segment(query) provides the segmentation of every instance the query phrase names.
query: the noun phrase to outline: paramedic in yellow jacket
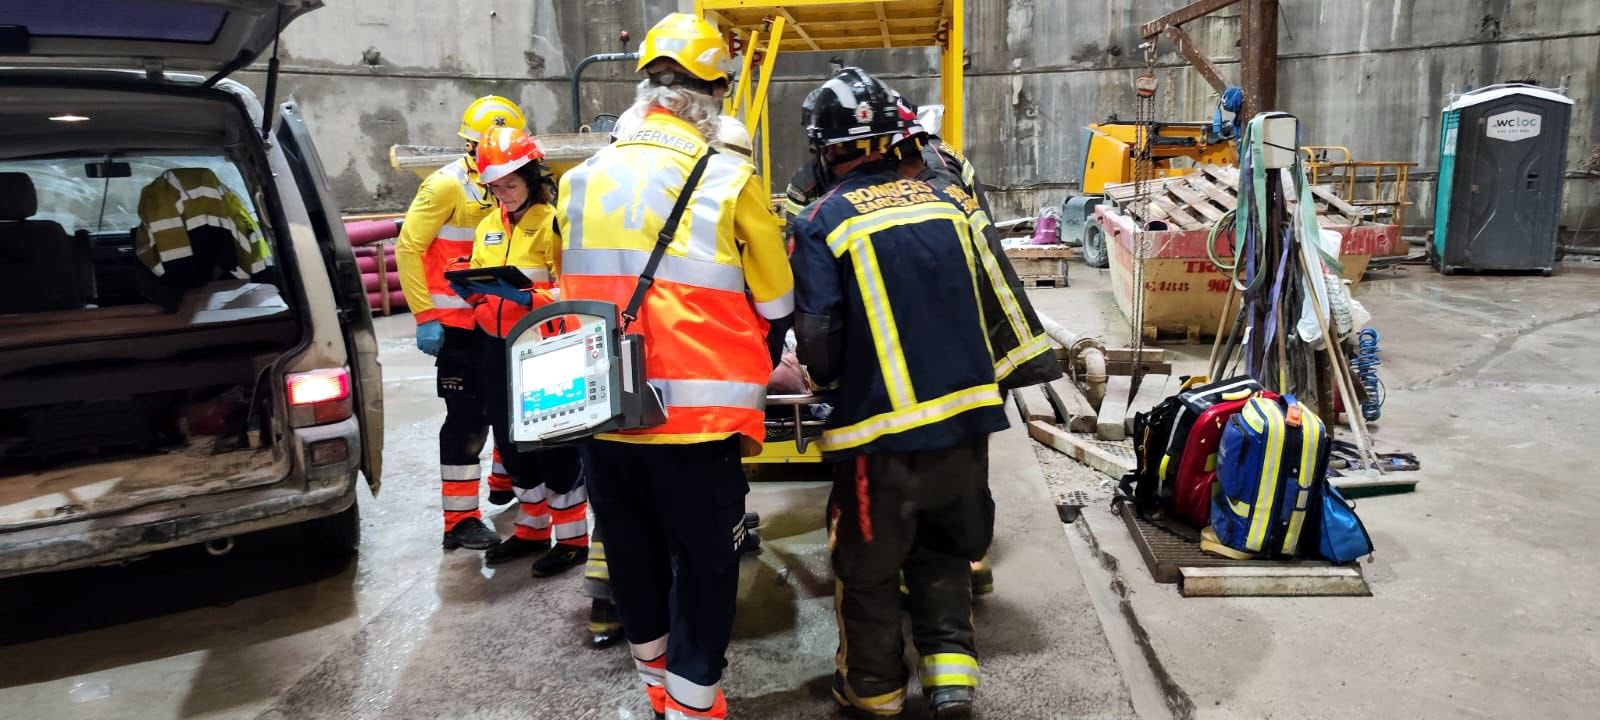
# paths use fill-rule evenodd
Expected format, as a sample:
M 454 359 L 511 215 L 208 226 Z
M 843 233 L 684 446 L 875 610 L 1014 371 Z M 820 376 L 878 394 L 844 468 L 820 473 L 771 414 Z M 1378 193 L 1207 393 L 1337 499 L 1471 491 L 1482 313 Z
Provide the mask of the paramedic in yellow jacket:
M 466 142 L 466 155 L 440 169 L 423 182 L 406 214 L 397 245 L 397 260 L 408 305 L 417 321 L 416 341 L 419 349 L 436 358 L 437 394 L 445 401 L 446 415 L 439 436 L 441 485 L 444 516 L 443 548 L 487 549 L 498 544 L 497 534 L 483 523 L 478 505 L 481 471 L 479 459 L 488 430 L 482 398 L 485 389 L 478 372 L 482 350 L 471 306 L 449 288 L 443 274 L 453 261 L 471 256 L 475 228 L 494 208 L 494 202 L 480 180 L 473 155 L 485 131 L 502 126 L 525 130 L 526 120 L 520 108 L 505 98 L 489 96 L 476 100 L 463 115 L 458 133 Z M 511 488 L 491 488 L 491 502 L 510 502 Z
M 497 564 L 535 553 L 543 553 L 531 566 L 534 577 L 550 577 L 584 563 L 589 551 L 586 491 L 582 484 L 578 451 L 572 447 L 558 447 L 536 452 L 518 452 L 511 440 L 506 339 L 512 329 L 533 309 L 553 301 L 553 255 L 559 242 L 555 235 L 555 182 L 536 140 L 521 130 L 509 127 L 491 128 L 479 144 L 476 157 L 481 177 L 499 206 L 477 225 L 470 267 L 514 267 L 532 283 L 527 290 L 502 281 L 493 286 L 454 287 L 457 294 L 471 302 L 480 335 L 480 374 L 485 408 L 501 460 L 510 475 L 521 507 L 513 535 L 485 553 L 486 564 Z

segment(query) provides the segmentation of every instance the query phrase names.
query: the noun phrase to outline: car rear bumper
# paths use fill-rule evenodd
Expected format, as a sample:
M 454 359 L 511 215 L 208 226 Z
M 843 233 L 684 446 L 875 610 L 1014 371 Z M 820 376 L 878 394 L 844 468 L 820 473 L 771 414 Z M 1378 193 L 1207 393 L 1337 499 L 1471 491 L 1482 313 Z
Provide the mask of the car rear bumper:
M 115 515 L 91 518 L 0 534 L 0 578 L 34 573 L 68 570 L 124 560 L 154 552 L 312 520 L 341 512 L 355 502 L 356 477 L 360 454 L 360 428 L 353 418 L 342 422 L 296 431 L 295 456 L 291 470 L 284 480 L 269 486 L 216 493 L 146 506 Z M 349 443 L 349 459 L 341 464 L 310 468 L 306 449 L 312 442 L 342 437 Z

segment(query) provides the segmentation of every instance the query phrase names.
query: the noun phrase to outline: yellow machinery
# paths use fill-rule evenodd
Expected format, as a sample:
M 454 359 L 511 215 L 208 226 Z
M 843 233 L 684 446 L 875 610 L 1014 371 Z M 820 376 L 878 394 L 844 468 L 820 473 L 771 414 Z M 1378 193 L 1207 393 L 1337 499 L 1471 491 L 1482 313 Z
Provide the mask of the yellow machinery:
M 1138 126 L 1134 123 L 1113 119 L 1088 126 L 1085 132 L 1085 160 L 1081 195 L 1069 197 L 1062 207 L 1061 232 L 1064 243 L 1081 244 L 1084 261 L 1092 267 L 1105 268 L 1109 263 L 1103 234 L 1091 220 L 1095 207 L 1101 203 L 1105 186 L 1135 181 L 1134 169 L 1137 162 Z M 1150 153 L 1155 178 L 1185 175 L 1201 164 L 1237 166 L 1237 151 L 1233 140 L 1214 136 L 1211 123 L 1158 123 L 1154 124 L 1150 134 Z
M 736 83 L 727 97 L 726 113 L 739 117 L 751 131 L 759 151 L 758 166 L 771 194 L 770 121 L 768 94 L 773 69 L 778 53 L 848 51 L 938 47 L 942 50 L 940 100 L 946 108 L 940 134 L 946 144 L 961 149 L 964 136 L 963 116 L 964 0 L 696 0 L 696 11 L 726 32 L 741 64 Z M 746 459 L 746 464 L 819 463 L 822 458 L 814 439 L 821 433 L 821 422 L 810 418 L 809 406 L 819 401 L 818 396 L 769 396 L 768 441 L 761 456 Z M 795 118 L 799 113 L 785 113 L 781 118 Z

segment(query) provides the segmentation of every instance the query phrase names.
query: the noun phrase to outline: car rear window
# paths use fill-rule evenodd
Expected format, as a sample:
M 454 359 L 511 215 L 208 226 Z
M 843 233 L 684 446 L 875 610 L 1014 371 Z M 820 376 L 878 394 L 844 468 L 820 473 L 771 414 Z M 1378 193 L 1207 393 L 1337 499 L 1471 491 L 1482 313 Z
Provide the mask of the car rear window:
M 210 44 L 216 40 L 228 14 L 225 8 L 171 0 L 120 0 L 110 3 L 99 0 L 10 1 L 0 2 L 5 18 L 0 24 L 24 26 L 30 35 L 41 37 L 64 37 Z
M 186 154 L 182 155 L 116 155 L 115 161 L 131 165 L 131 177 L 96 179 L 87 177 L 84 164 L 105 161 L 105 156 L 56 158 L 0 161 L 0 172 L 18 172 L 28 174 L 35 188 L 38 210 L 31 219 L 57 222 L 69 233 L 82 229 L 93 233 L 118 231 L 127 232 L 140 224 L 138 205 L 142 189 L 168 170 L 183 168 L 209 168 L 221 182 L 239 196 L 256 217 L 252 194 L 238 167 L 223 154 Z

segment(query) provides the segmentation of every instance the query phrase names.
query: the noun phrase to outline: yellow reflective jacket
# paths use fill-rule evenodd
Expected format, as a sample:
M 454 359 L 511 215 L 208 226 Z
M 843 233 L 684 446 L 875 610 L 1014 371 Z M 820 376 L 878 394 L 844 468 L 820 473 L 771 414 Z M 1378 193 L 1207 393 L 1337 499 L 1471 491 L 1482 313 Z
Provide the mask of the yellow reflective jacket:
M 494 202 L 478 179 L 477 169 L 469 158 L 461 158 L 433 173 L 422 183 L 405 216 L 396 246 L 397 263 L 408 306 L 419 324 L 435 319 L 451 327 L 471 330 L 474 324 L 471 306 L 451 291 L 443 275 L 453 261 L 470 256 L 477 225 L 494 210 Z
M 209 226 L 228 230 L 234 238 L 238 264 L 232 274 L 242 280 L 265 269 L 269 263 L 270 250 L 247 205 L 208 168 L 181 168 L 166 171 L 142 189 L 138 209 L 141 224 L 135 235 L 135 253 L 139 260 L 157 276 L 165 275 L 165 263 L 193 255 L 188 230 Z

